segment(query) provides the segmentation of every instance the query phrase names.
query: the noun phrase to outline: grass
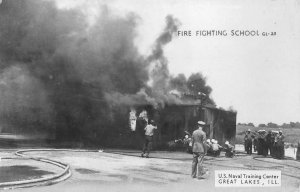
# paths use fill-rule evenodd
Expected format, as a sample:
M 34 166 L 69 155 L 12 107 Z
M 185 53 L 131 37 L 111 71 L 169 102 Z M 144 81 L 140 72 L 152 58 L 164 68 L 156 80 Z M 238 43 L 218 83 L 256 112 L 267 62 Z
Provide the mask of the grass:
M 270 130 L 278 131 L 280 129 L 283 131 L 283 135 L 285 136 L 285 141 L 286 143 L 290 143 L 295 146 L 300 142 L 300 128 L 272 128 L 264 127 L 265 128 L 258 127 L 254 127 L 242 125 L 237 125 L 236 130 L 236 144 L 243 144 L 244 140 L 245 131 L 249 129 L 252 131 L 255 131 L 263 129 L 267 131 L 267 132 Z

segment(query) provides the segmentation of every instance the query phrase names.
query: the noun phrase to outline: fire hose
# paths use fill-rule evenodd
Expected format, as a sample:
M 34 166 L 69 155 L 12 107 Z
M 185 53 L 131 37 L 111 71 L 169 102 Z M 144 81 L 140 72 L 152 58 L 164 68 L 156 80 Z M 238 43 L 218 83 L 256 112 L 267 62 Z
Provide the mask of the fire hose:
M 35 157 L 24 154 L 29 152 L 46 151 L 58 151 L 81 152 L 100 152 L 97 150 L 82 150 L 60 149 L 28 149 L 26 150 L 20 150 L 14 153 L 23 159 L 29 159 L 46 163 L 56 166 L 63 169 L 63 172 L 48 177 L 28 180 L 8 182 L 0 183 L 0 189 L 11 189 L 29 187 L 35 186 L 50 185 L 63 181 L 69 178 L 72 174 L 69 165 L 58 161 L 46 158 L 40 157 Z M 205 159 L 204 164 L 214 166 L 226 167 L 230 168 L 249 169 L 256 169 L 257 166 L 246 167 L 244 166 L 236 166 L 220 164 L 217 162 L 224 161 L 222 158 L 210 157 Z M 300 170 L 299 167 L 282 163 L 270 162 L 263 160 L 258 156 L 253 158 L 253 160 L 266 162 L 267 163 L 271 163 L 277 165 L 290 167 L 294 169 Z M 105 150 L 104 153 L 116 154 L 120 155 L 133 156 L 138 157 L 138 155 L 134 154 L 135 152 L 124 152 L 108 150 Z M 159 159 L 182 160 L 189 160 L 192 158 L 182 158 L 160 157 L 150 157 L 153 158 Z M 300 179 L 300 176 L 294 175 L 289 174 L 283 171 L 283 175 L 295 178 Z M 16 158 L 7 157 L 1 159 L 20 159 Z M 243 156 L 243 153 L 239 153 L 235 156 Z M 235 160 L 235 158 L 233 159 L 230 158 L 230 160 Z M 268 167 L 261 167 L 264 168 L 270 168 Z

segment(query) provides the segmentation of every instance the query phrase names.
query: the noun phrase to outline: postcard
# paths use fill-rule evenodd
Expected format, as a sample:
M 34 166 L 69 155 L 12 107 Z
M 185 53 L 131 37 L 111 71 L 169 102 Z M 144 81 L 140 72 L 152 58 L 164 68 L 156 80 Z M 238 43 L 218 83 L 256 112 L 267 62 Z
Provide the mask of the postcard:
M 174 0 L 110 0 L 0 0 L 0 189 L 16 191 L 191 191 L 300 191 L 300 64 L 300 2 L 296 0 L 287 1 L 281 0 L 190 0 L 186 1 Z

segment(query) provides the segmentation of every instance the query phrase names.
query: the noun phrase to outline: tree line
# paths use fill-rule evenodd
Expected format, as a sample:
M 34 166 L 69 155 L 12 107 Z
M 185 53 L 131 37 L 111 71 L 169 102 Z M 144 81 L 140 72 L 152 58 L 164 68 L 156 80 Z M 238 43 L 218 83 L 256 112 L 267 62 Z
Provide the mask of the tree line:
M 280 125 L 272 122 L 268 122 L 270 123 L 264 124 L 263 123 L 258 125 L 258 127 L 262 127 L 263 129 L 263 127 L 274 128 L 300 128 L 300 122 L 296 122 L 284 123 Z M 255 127 L 254 123 L 248 122 L 250 123 L 238 123 L 238 125 L 242 125 Z

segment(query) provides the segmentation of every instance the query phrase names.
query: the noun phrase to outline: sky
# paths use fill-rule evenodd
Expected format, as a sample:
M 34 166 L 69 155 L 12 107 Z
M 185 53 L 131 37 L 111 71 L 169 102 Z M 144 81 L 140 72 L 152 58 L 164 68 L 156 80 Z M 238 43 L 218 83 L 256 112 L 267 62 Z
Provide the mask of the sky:
M 232 0 L 163 0 L 126 0 L 92 1 L 85 2 L 81 0 L 58 0 L 59 8 L 69 9 L 73 7 L 79 7 L 85 11 L 91 23 L 93 23 L 93 17 L 99 14 L 98 8 L 95 4 L 106 5 L 114 14 L 124 16 L 131 12 L 139 17 L 137 29 L 136 45 L 141 53 L 145 55 L 149 54 L 156 38 L 165 25 L 165 19 L 166 15 L 172 15 L 180 21 L 180 30 L 189 30 L 193 33 L 198 30 L 227 30 L 228 34 L 232 30 L 258 30 L 261 35 L 252 37 L 212 36 L 208 37 L 190 36 L 178 36 L 165 47 L 165 54 L 168 59 L 170 72 L 174 75 L 184 73 L 187 77 L 192 73 L 201 72 L 207 79 L 207 83 L 213 88 L 212 97 L 218 106 L 227 109 L 231 107 L 237 111 L 237 122 L 247 123 L 251 122 L 255 124 L 273 122 L 279 124 L 300 121 L 300 26 L 300 0 L 287 1 L 283 0 L 246 0 L 242 1 Z M 262 37 L 261 32 L 276 32 L 276 36 Z

